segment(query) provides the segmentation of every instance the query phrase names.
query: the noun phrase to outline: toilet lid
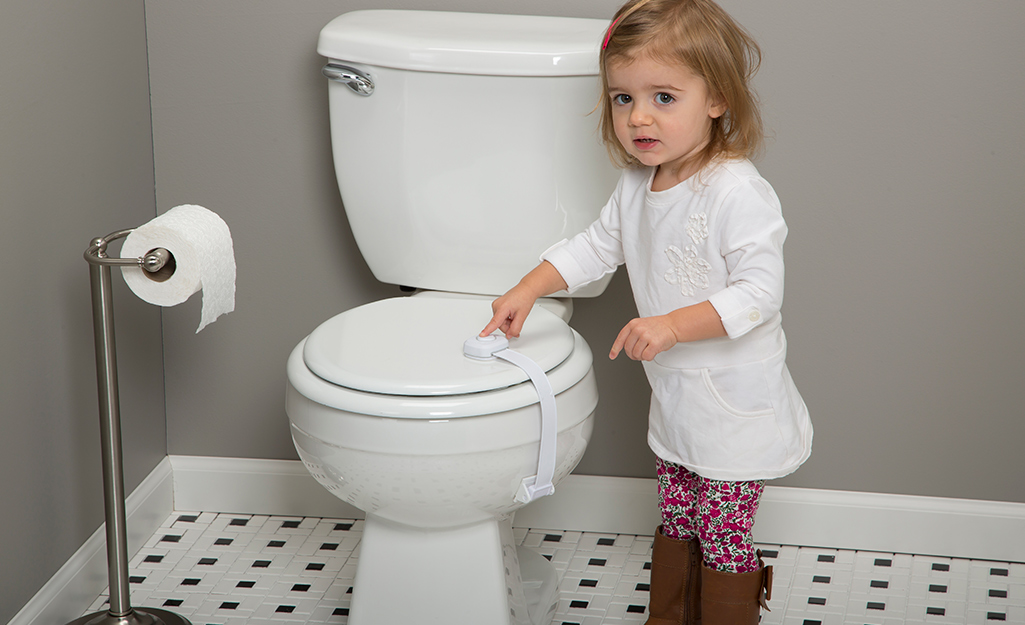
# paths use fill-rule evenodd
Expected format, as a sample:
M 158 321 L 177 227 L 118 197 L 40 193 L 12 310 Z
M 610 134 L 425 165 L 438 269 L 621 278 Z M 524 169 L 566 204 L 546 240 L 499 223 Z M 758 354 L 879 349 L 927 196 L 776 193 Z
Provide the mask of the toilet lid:
M 480 361 L 466 357 L 463 352 L 464 341 L 480 332 L 492 316 L 490 301 L 475 299 L 442 299 L 403 297 L 374 302 L 342 313 L 326 321 L 310 334 L 303 351 L 303 359 L 308 369 L 320 378 L 333 384 L 364 392 L 401 396 L 442 396 L 484 392 L 516 385 L 528 380 L 526 373 L 518 367 L 499 359 Z M 573 351 L 574 339 L 572 331 L 562 318 L 542 308 L 536 306 L 525 322 L 521 336 L 510 340 L 509 347 L 531 359 L 547 372 L 564 362 Z

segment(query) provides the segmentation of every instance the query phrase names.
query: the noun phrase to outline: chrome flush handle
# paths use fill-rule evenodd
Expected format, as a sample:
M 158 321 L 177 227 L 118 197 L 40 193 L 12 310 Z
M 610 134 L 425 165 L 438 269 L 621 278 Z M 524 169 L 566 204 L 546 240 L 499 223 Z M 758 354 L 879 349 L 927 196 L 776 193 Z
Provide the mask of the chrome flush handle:
M 322 68 L 322 73 L 330 80 L 343 83 L 356 93 L 363 96 L 368 96 L 372 94 L 374 90 L 374 84 L 370 78 L 363 72 L 354 68 L 339 64 L 329 63 Z

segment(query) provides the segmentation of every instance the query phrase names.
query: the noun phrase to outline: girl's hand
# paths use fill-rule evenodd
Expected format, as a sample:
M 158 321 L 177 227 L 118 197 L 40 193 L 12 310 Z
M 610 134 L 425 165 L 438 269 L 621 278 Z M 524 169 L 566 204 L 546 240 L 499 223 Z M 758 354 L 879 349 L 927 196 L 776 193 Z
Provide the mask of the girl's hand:
M 620 332 L 613 345 L 609 355 L 610 359 L 615 359 L 621 351 L 633 360 L 651 361 L 658 354 L 671 348 L 676 345 L 678 341 L 667 316 L 658 316 L 654 317 L 637 318 L 628 323 Z
M 492 303 L 493 317 L 479 336 L 487 336 L 491 334 L 497 329 L 502 331 L 506 336 L 511 338 L 518 337 L 523 325 L 537 299 L 525 288 L 518 285 Z
M 544 261 L 530 272 L 512 289 L 492 303 L 493 317 L 479 336 L 488 336 L 498 328 L 508 337 L 513 338 L 518 337 L 525 321 L 537 299 L 567 288 L 567 284 L 552 264 Z
M 619 334 L 610 353 L 610 358 L 615 359 L 622 350 L 633 360 L 652 361 L 656 355 L 673 347 L 679 342 L 688 342 L 728 336 L 716 309 L 706 301 L 698 304 L 678 309 L 665 315 L 635 319 L 628 323 Z

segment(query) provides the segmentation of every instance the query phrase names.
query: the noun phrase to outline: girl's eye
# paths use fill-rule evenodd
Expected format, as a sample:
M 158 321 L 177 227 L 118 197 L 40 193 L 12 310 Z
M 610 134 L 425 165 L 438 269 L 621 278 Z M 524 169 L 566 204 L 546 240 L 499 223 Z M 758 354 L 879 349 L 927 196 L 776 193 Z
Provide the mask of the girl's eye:
M 613 103 L 616 104 L 622 105 L 630 103 L 631 99 L 630 95 L 624 94 L 618 94 L 612 97 Z
M 671 104 L 675 99 L 671 94 L 665 93 L 659 93 L 656 95 L 656 99 L 659 104 Z

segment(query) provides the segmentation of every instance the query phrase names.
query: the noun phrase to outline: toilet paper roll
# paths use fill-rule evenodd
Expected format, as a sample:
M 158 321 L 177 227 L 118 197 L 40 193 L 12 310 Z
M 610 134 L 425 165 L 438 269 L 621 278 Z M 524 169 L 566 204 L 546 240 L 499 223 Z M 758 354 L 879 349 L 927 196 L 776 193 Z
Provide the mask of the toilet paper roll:
M 165 248 L 172 254 L 175 266 L 172 276 L 161 281 L 162 276 L 148 273 L 140 267 L 128 266 L 122 268 L 123 276 L 131 290 L 144 301 L 161 306 L 174 306 L 185 301 L 198 291 L 203 290 L 201 317 L 197 333 L 220 316 L 234 310 L 235 281 L 236 271 L 231 234 L 226 224 L 218 215 L 203 207 L 195 205 L 181 205 L 168 211 L 134 230 L 126 237 L 121 250 L 121 258 L 142 257 L 155 248 Z

